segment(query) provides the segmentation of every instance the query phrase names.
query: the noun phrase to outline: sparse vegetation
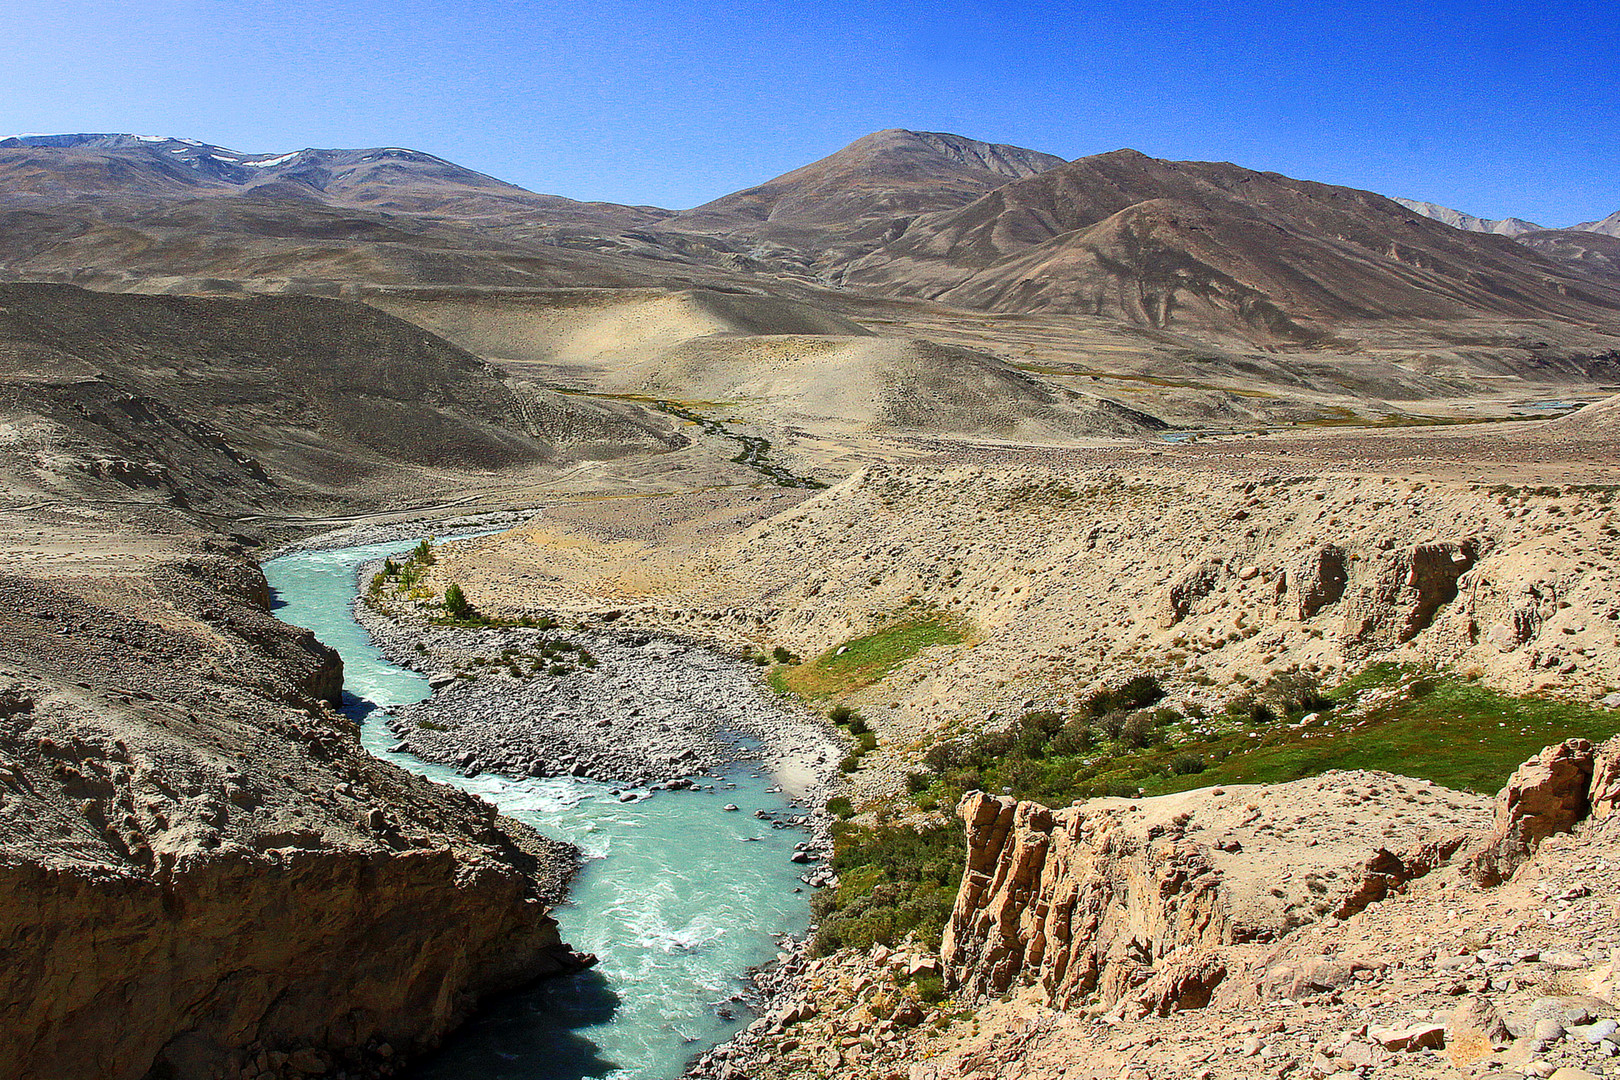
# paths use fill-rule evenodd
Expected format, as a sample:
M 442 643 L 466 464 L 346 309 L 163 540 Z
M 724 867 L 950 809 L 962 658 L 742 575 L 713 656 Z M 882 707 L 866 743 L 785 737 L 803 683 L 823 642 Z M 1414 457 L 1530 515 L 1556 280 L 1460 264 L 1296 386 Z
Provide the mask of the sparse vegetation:
M 793 692 L 813 701 L 874 684 L 925 648 L 962 642 L 964 636 L 960 626 L 941 615 L 908 620 L 841 644 L 804 663 L 780 666 L 771 673 L 770 683 L 781 692 Z

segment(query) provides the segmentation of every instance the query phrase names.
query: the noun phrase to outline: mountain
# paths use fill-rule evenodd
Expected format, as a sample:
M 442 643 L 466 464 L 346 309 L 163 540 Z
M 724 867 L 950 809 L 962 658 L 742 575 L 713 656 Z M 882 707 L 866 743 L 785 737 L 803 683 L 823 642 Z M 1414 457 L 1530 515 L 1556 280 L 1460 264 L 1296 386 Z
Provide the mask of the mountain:
M 1030 177 L 1063 164 L 1060 157 L 1010 145 L 988 143 L 950 134 L 891 129 L 864 136 L 834 154 L 760 184 L 681 213 L 660 224 L 659 229 L 722 237 L 771 269 L 817 274 L 869 252 L 900 233 L 917 214 L 957 208 L 1012 180 Z
M 1597 233 L 1610 236 L 1620 236 L 1620 210 L 1601 220 L 1579 224 L 1571 227 L 1575 230 Z
M 308 149 L 276 154 L 246 154 L 189 139 L 125 134 L 24 135 L 0 140 L 0 206 L 21 207 L 51 205 L 82 198 L 126 202 L 238 195 L 312 201 L 338 207 L 472 219 L 543 215 L 548 221 L 619 228 L 640 226 L 669 216 L 669 210 L 582 202 L 536 193 L 422 152 L 396 147 L 364 149 Z
M 1237 333 L 1253 339 L 1312 341 L 1344 322 L 1499 317 L 1598 320 L 1612 324 L 1620 310 L 1620 291 L 1553 262 L 1505 237 L 1459 231 L 1418 215 L 1380 195 L 1217 163 L 1160 161 L 1129 149 L 1085 158 L 997 188 L 959 209 L 918 216 L 894 240 L 843 269 L 842 283 L 974 309 L 1085 314 L 1150 326 Z
M 1408 209 L 1461 230 L 1510 236 L 1516 236 L 1524 233 L 1542 230 L 1542 226 L 1514 217 L 1497 220 L 1483 219 L 1433 203 L 1396 197 L 1391 200 Z
M 707 240 L 681 246 L 662 243 L 642 230 L 672 213 L 658 208 L 584 202 L 537 194 L 425 153 L 401 148 L 306 150 L 275 154 L 246 154 L 194 140 L 122 134 L 27 135 L 0 140 L 0 279 L 71 281 L 104 289 L 227 291 L 246 286 L 258 291 L 331 291 L 351 283 L 551 287 L 581 285 L 656 285 L 673 278 L 696 285 L 713 275 L 697 267 L 718 257 Z
M 1062 158 L 1014 146 L 986 143 L 954 135 L 891 129 L 864 136 L 836 153 L 754 187 L 730 194 L 677 216 L 673 224 L 688 226 L 706 221 L 767 221 L 781 224 L 848 227 L 853 223 L 877 217 L 890 218 L 959 206 L 1011 180 L 1029 177 L 1063 164 Z
M 1547 257 L 1567 266 L 1578 268 L 1588 274 L 1620 280 L 1620 235 L 1572 228 L 1565 230 L 1547 230 L 1519 235 L 1515 239 Z

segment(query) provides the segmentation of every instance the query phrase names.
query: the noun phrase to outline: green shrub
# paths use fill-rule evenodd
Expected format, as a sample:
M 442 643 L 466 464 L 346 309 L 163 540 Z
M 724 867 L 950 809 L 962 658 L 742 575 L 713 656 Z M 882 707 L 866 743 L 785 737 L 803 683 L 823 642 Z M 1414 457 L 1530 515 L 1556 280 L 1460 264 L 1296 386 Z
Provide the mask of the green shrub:
M 1155 704 L 1163 698 L 1164 693 L 1158 678 L 1152 675 L 1142 674 L 1133 677 L 1117 687 L 1103 687 L 1089 696 L 1083 706 L 1092 716 L 1101 716 L 1110 712 L 1145 708 Z
M 839 767 L 840 771 L 846 774 L 852 773 L 859 768 L 859 756 L 853 754 L 845 756 L 840 762 Z
M 922 973 L 915 977 L 912 984 L 916 987 L 919 1000 L 925 1004 L 936 1004 L 943 1000 L 946 995 L 942 977 L 934 974 Z
M 925 773 L 913 772 L 906 775 L 905 781 L 908 791 L 914 795 L 922 793 L 932 785 L 932 778 Z
M 858 745 L 863 752 L 870 752 L 876 749 L 878 744 L 876 735 L 870 731 L 865 731 L 858 736 Z
M 458 619 L 466 619 L 471 617 L 475 611 L 469 602 L 459 584 L 453 582 L 447 586 L 444 596 L 444 608 L 451 617 Z
M 826 804 L 827 811 L 840 819 L 846 819 L 854 815 L 853 804 L 847 796 L 839 795 L 829 799 Z
M 870 729 L 866 720 L 860 714 L 856 713 L 849 718 L 848 725 L 850 733 L 854 735 L 859 736 L 866 734 Z
M 819 922 L 814 949 L 824 955 L 842 947 L 869 948 L 874 942 L 895 946 L 909 933 L 916 932 L 926 948 L 936 949 L 953 905 L 963 866 L 963 826 L 953 818 L 921 829 L 904 824 L 883 824 L 867 828 L 843 821 L 832 826 L 835 850 L 831 868 L 839 875 L 839 885 L 812 897 L 812 910 Z
M 1174 757 L 1171 762 L 1171 770 L 1175 775 L 1180 776 L 1194 775 L 1203 772 L 1207 767 L 1207 762 L 1202 754 L 1192 753 L 1182 753 Z
M 1140 749 L 1151 745 L 1155 738 L 1155 729 L 1149 717 L 1141 713 L 1132 713 L 1125 720 L 1121 727 L 1119 738 L 1122 744 L 1133 749 Z
M 795 662 L 797 658 L 788 650 L 780 645 L 776 645 L 772 651 L 771 655 L 775 662 L 779 664 L 786 664 Z

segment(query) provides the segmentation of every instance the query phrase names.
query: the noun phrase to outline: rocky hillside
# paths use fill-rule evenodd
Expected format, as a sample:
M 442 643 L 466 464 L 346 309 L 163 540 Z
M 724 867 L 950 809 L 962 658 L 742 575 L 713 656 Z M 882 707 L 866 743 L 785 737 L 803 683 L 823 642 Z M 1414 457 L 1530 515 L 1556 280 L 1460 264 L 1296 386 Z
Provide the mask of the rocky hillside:
M 1388 774 L 1338 773 L 1265 789 L 1209 788 L 1166 800 L 1095 800 L 1057 812 L 976 793 L 967 800 L 968 861 L 944 954 L 946 978 L 983 1005 L 962 1021 L 963 998 L 937 1006 L 926 984 L 940 965 L 911 945 L 806 963 L 775 1011 L 705 1064 L 704 1076 L 739 1070 L 769 1079 L 835 1070 L 850 1076 L 952 1080 L 995 1075 L 1019 1080 L 1300 1077 L 1552 1076 L 1572 1080 L 1611 1075 L 1619 1013 L 1609 903 L 1617 873 L 1604 853 L 1616 838 L 1613 743 L 1600 750 L 1574 740 L 1547 748 L 1512 774 L 1489 815 L 1483 800 Z M 1506 884 L 1479 878 L 1479 855 L 1507 847 L 1517 852 L 1516 872 Z
M 341 696 L 342 662 L 310 635 L 273 619 L 263 576 L 236 550 L 204 539 L 178 515 L 125 511 L 121 524 L 83 506 L 8 518 L 0 627 L 8 646 L 0 672 L 0 940 L 13 955 L 30 957 L 0 975 L 12 1016 L 0 1029 L 0 1076 L 25 1080 L 91 1075 L 110 1078 L 307 1075 L 342 1069 L 353 1075 L 388 1075 L 398 1063 L 433 1046 L 486 994 L 577 965 L 548 914 L 572 869 L 574 854 L 468 797 L 380 762 L 360 747 L 357 726 L 328 709 Z M 72 546 L 41 563 L 38 548 L 60 533 Z

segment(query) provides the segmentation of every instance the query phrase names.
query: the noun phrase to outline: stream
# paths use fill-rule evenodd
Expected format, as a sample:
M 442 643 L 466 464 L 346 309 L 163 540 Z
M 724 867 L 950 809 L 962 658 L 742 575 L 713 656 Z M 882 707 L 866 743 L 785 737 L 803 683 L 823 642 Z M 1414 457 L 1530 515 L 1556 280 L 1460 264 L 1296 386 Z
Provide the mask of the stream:
M 658 1080 L 678 1077 L 692 1057 L 727 1039 L 754 1017 L 741 999 L 750 969 L 776 957 L 778 934 L 803 934 L 809 924 L 808 894 L 790 857 L 802 830 L 772 828 L 752 813 L 790 810 L 760 766 L 746 762 L 726 767 L 712 791 L 662 791 L 639 801 L 621 803 L 606 784 L 575 778 L 509 778 L 486 773 L 473 777 L 387 749 L 396 742 L 378 714 L 429 697 L 425 677 L 386 661 L 352 615 L 360 565 L 413 548 L 414 540 L 288 554 L 263 564 L 279 619 L 312 630 L 345 660 L 344 711 L 362 723 L 362 743 L 371 753 L 420 775 L 470 791 L 550 836 L 573 843 L 586 857 L 566 904 L 556 910 L 565 941 L 600 958 L 599 966 L 577 976 L 549 980 L 493 1003 L 404 1075 L 419 1080 L 568 1080 L 587 1077 Z

